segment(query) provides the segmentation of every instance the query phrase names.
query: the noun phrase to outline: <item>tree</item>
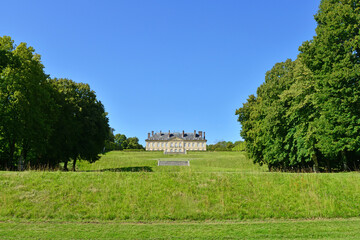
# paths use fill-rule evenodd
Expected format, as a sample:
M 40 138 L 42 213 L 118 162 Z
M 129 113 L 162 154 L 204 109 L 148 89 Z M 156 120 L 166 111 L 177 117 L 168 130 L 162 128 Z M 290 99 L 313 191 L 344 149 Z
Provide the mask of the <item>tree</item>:
M 109 138 L 109 128 L 107 115 L 101 102 L 97 100 L 95 92 L 91 90 L 88 84 L 74 82 L 67 79 L 51 79 L 44 72 L 40 55 L 36 54 L 34 49 L 21 42 L 17 47 L 9 36 L 0 37 L 0 168 L 7 169 L 14 169 L 18 164 L 18 160 L 24 161 L 26 165 L 39 168 L 48 167 L 52 168 L 63 162 L 66 170 L 68 161 L 73 160 L 73 169 L 75 169 L 77 159 L 83 159 L 92 162 L 97 160 L 104 147 L 105 140 Z
M 236 111 L 238 119 L 242 126 L 241 136 L 246 140 L 246 148 L 255 163 L 267 164 L 270 169 L 291 170 L 306 170 L 311 168 L 315 171 L 324 170 L 330 171 L 334 169 L 340 170 L 357 169 L 360 164 L 360 99 L 360 4 L 359 0 L 346 0 L 341 2 L 334 0 L 323 0 L 315 17 L 318 24 L 315 39 L 303 43 L 297 60 L 278 63 L 266 74 L 265 81 L 257 90 L 257 96 L 251 95 L 246 103 Z
M 246 151 L 246 143 L 243 141 L 236 141 L 234 144 L 234 148 L 233 146 L 232 151 Z
M 293 69 L 296 63 L 289 59 L 285 62 L 276 64 L 271 70 L 266 73 L 265 82 L 257 89 L 257 98 L 253 95 L 250 96 L 247 103 L 241 108 L 237 110 L 235 114 L 239 115 L 238 120 L 242 125 L 241 137 L 245 140 L 247 149 L 251 157 L 255 163 L 263 164 L 267 164 L 270 169 L 274 167 L 279 168 L 287 168 L 291 165 L 288 161 L 289 157 L 285 140 L 286 134 L 288 130 L 285 113 L 286 107 L 280 99 L 281 93 L 289 89 L 293 81 Z
M 127 137 L 123 134 L 116 134 L 114 138 L 115 142 L 115 144 L 117 144 L 119 150 L 122 150 L 127 148 Z
M 109 151 L 118 150 L 118 146 L 115 142 L 115 137 L 113 133 L 116 130 L 112 128 L 109 129 L 109 133 L 108 137 L 105 142 L 104 152 L 107 151 Z
M 0 159 L 2 168 L 14 168 L 17 163 L 16 159 L 21 157 L 28 163 L 40 158 L 46 151 L 47 142 L 51 133 L 51 127 L 53 120 L 52 114 L 55 109 L 49 91 L 49 87 L 47 81 L 47 75 L 44 73 L 40 55 L 34 53 L 33 47 L 27 47 L 26 43 L 21 43 L 16 47 L 10 37 L 5 36 L 0 38 L 0 111 L 1 115 L 0 122 L 0 139 L 1 155 Z
M 213 144 L 207 145 L 207 151 L 232 151 L 233 147 L 234 149 L 234 145 L 231 141 L 225 142 L 227 141 L 220 141 L 215 144 Z
M 306 42 L 298 49 L 301 51 L 300 56 L 308 69 L 309 68 L 313 73 L 315 78 L 315 101 L 318 103 L 320 115 L 316 122 L 316 130 L 317 146 L 327 159 L 331 159 L 336 167 L 340 167 L 344 170 L 349 169 L 350 164 L 352 168 L 359 164 L 358 161 L 360 146 L 360 99 L 360 28 L 360 1 L 356 0 L 346 0 L 341 2 L 333 0 L 322 0 L 318 13 L 314 16 L 318 24 L 316 31 L 316 35 L 312 41 Z
M 48 155 L 54 154 L 50 158 L 61 159 L 64 163 L 64 167 L 67 171 L 67 162 L 73 160 L 73 169 L 75 172 L 76 163 L 78 159 L 85 160 L 93 162 L 99 159 L 99 155 L 103 150 L 106 141 L 109 137 L 110 131 L 107 115 L 101 102 L 97 100 L 95 92 L 91 90 L 89 84 L 77 83 L 68 79 L 52 79 L 51 83 L 53 87 L 57 92 L 57 104 L 62 105 L 60 116 L 55 125 L 56 130 L 52 136 L 51 141 L 51 150 Z
M 127 149 L 144 149 L 144 147 L 138 143 L 139 141 L 140 140 L 136 137 L 131 137 L 126 140 L 127 144 L 126 150 Z

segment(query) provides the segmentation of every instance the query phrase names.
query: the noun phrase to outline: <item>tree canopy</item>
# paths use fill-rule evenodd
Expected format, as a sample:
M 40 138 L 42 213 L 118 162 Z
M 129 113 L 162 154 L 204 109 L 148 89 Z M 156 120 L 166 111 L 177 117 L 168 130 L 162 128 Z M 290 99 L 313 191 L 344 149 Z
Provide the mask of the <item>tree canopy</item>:
M 245 143 L 241 141 L 237 141 L 234 143 L 230 141 L 218 141 L 217 143 L 213 144 L 208 144 L 206 150 L 209 151 L 245 151 L 245 147 L 244 145 Z
M 316 35 L 312 40 L 304 42 L 299 48 L 300 53 L 295 61 L 289 60 L 277 64 L 266 74 L 265 81 L 258 89 L 256 95 L 251 95 L 245 104 L 237 110 L 238 120 L 242 126 L 241 136 L 246 140 L 246 148 L 255 163 L 267 164 L 270 169 L 293 170 L 346 170 L 359 168 L 360 146 L 360 62 L 360 0 L 354 0 L 338 1 L 334 0 L 323 0 L 315 17 L 317 22 Z
M 117 150 L 136 149 L 142 150 L 146 149 L 139 143 L 139 139 L 136 137 L 127 137 L 125 136 L 127 135 L 118 133 L 111 139 L 108 140 L 106 146 L 106 151 Z
M 96 97 L 95 92 L 91 90 L 89 84 L 77 83 L 68 79 L 51 79 L 45 74 L 40 55 L 36 54 L 34 49 L 21 42 L 17 47 L 9 36 L 0 37 L 0 169 L 14 169 L 22 164 L 32 167 L 40 168 L 47 167 L 52 168 L 63 162 L 66 170 L 68 161 L 72 160 L 74 171 L 77 158 L 92 162 L 98 159 L 98 155 L 103 149 L 105 141 L 108 137 L 109 133 L 108 119 L 102 104 Z

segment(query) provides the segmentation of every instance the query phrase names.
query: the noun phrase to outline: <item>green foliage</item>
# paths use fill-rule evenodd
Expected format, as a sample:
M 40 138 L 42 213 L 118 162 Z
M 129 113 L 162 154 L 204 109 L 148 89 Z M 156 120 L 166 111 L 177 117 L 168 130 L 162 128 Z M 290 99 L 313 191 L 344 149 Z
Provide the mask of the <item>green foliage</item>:
M 241 141 L 236 141 L 238 142 L 233 143 L 230 141 L 220 141 L 215 144 L 213 144 L 207 145 L 207 151 L 245 151 L 245 143 Z
M 220 141 L 215 144 L 213 144 L 207 145 L 207 151 L 232 151 L 232 149 L 233 149 L 235 145 L 230 141 L 226 142 L 227 141 Z
M 76 83 L 71 80 L 65 79 L 54 79 L 49 81 L 56 92 L 58 101 L 57 104 L 61 106 L 59 116 L 54 127 L 55 131 L 51 140 L 51 144 L 50 148 L 52 148 L 47 157 L 49 159 L 62 159 L 65 163 L 73 159 L 73 169 L 75 169 L 76 159 L 86 160 L 93 162 L 99 159 L 99 153 L 102 152 L 105 145 L 105 141 L 110 135 L 109 131 L 108 120 L 102 103 L 96 99 L 95 92 L 91 90 L 88 84 L 80 83 Z
M 133 137 L 127 138 L 126 135 L 117 133 L 119 134 L 117 134 L 115 135 L 112 142 L 109 141 L 109 142 L 106 148 L 107 151 L 116 150 L 143 150 L 145 149 L 140 143 L 139 145 L 139 140 L 137 137 Z
M 28 47 L 24 42 L 15 47 L 11 37 L 0 37 L 0 57 L 1 61 L 0 66 L 0 162 L 0 168 L 13 168 L 17 163 L 18 158 L 27 159 L 32 162 L 36 157 L 43 155 L 46 151 L 48 140 L 52 132 L 51 127 L 54 121 L 53 115 L 56 107 L 51 96 L 51 91 L 47 80 L 47 76 L 43 70 L 44 67 L 40 60 L 40 56 L 34 53 L 34 48 Z
M 74 82 L 67 79 L 51 79 L 44 73 L 40 55 L 36 54 L 32 47 L 27 47 L 26 43 L 20 43 L 17 47 L 9 36 L 0 37 L 0 168 L 7 169 L 16 169 L 21 163 L 26 166 L 43 168 L 44 167 L 52 168 L 64 161 L 66 169 L 68 160 L 72 159 L 74 164 L 73 168 L 75 169 L 76 160 L 80 158 L 89 161 L 94 161 L 98 159 L 98 155 L 103 149 L 105 140 L 109 134 L 108 119 L 101 102 L 96 99 L 95 92 L 91 90 L 88 84 Z
M 126 141 L 126 148 L 123 149 L 144 149 L 144 147 L 138 143 L 139 141 L 140 140 L 136 137 L 129 137 L 131 138 L 127 138 Z
M 293 61 L 289 60 L 283 63 L 278 63 L 266 74 L 265 83 L 258 88 L 256 97 L 252 94 L 242 108 L 235 111 L 242 126 L 241 136 L 246 140 L 246 149 L 255 163 L 265 164 L 270 168 L 295 171 L 302 170 L 326 171 L 339 170 L 357 170 L 360 166 L 360 120 L 360 29 L 360 2 L 356 0 L 341 1 L 323 0 L 315 17 L 317 22 L 316 35 L 313 40 L 303 43 L 297 60 Z
M 116 134 L 114 140 L 115 140 L 115 144 L 119 145 L 118 146 L 118 147 L 117 151 L 118 150 L 126 149 L 127 147 L 127 139 L 126 135 L 122 134 Z
M 234 148 L 233 146 L 232 151 L 246 151 L 246 143 L 242 141 L 238 141 L 234 143 Z

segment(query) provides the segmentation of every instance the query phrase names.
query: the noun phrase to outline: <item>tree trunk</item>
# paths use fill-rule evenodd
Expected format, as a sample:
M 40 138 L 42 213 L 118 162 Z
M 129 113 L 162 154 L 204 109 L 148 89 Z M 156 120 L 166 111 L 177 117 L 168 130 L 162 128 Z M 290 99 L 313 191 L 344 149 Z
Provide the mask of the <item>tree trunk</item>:
M 20 171 L 24 170 L 24 165 L 26 162 L 27 157 L 28 153 L 28 149 L 27 145 L 24 144 L 23 148 L 21 152 L 21 156 L 20 156 L 22 164 L 21 169 Z
M 10 166 L 13 162 L 15 150 L 15 141 L 11 140 L 9 140 L 9 158 L 6 162 L 5 160 L 5 168 L 6 170 L 12 167 L 13 166 Z
M 73 167 L 72 169 L 75 173 L 76 169 L 76 157 L 73 161 Z
M 346 153 L 347 152 L 343 151 L 341 153 L 343 164 L 343 169 L 344 171 L 348 171 L 349 170 L 347 162 Z
M 64 163 L 64 171 L 68 171 L 68 166 L 67 168 L 68 162 L 68 161 L 67 159 Z
M 331 173 L 330 172 L 332 171 L 331 168 L 330 162 L 328 158 L 327 157 L 326 163 L 327 161 L 327 172 Z
M 318 160 L 316 154 L 317 153 L 313 153 L 311 159 L 312 157 L 312 159 L 314 163 L 313 167 L 313 171 L 317 173 L 318 171 L 319 173 L 319 167 Z

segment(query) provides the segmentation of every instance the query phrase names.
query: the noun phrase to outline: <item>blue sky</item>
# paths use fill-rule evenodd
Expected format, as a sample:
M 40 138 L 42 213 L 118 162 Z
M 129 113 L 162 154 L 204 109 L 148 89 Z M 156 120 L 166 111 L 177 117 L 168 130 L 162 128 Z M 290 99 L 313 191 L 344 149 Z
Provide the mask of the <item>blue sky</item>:
M 265 73 L 277 62 L 284 61 L 288 58 L 295 59 L 298 53 L 298 48 L 303 41 L 310 40 L 315 34 L 316 23 L 313 17 L 317 10 L 321 0 L 264 0 L 252 1 L 230 0 L 157 0 L 99 1 L 14 1 L 1 2 L 2 12 L 0 16 L 0 36 L 7 35 L 12 37 L 16 43 L 25 42 L 34 47 L 42 57 L 46 73 L 52 77 L 72 79 L 77 82 L 89 83 L 109 113 L 110 125 L 115 129 L 115 133 L 123 133 L 130 137 L 137 136 L 143 145 L 149 131 L 181 131 L 192 132 L 198 130 L 205 131 L 209 144 L 220 140 L 233 141 L 240 140 L 240 126 L 234 113 L 258 87 L 264 80 Z

